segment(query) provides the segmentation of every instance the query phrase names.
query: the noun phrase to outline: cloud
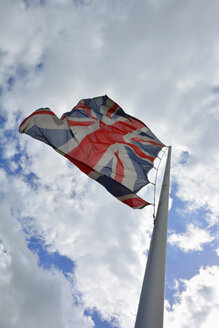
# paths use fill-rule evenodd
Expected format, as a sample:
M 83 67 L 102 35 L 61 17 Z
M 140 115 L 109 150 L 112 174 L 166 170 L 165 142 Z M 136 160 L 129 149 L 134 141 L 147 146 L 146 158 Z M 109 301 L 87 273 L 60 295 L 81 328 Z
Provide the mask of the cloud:
M 168 242 L 172 245 L 175 245 L 185 252 L 194 251 L 202 251 L 203 249 L 203 244 L 210 243 L 214 238 L 215 237 L 211 236 L 210 232 L 205 229 L 201 229 L 196 226 L 193 224 L 187 224 L 187 229 L 185 233 L 178 233 L 180 234 L 174 233 L 170 234 L 168 238 Z
M 203 328 L 206 327 L 214 327 L 219 318 L 218 311 L 219 301 L 219 291 L 217 287 L 219 283 L 219 266 L 208 266 L 204 268 L 200 268 L 199 273 L 191 278 L 190 280 L 183 280 L 184 289 L 181 293 L 177 292 L 175 296 L 178 300 L 172 307 L 166 306 L 165 319 L 165 327 L 180 327 L 178 328 L 193 327 Z
M 2 218 L 1 227 L 1 236 L 0 251 L 1 255 L 0 266 L 1 275 L 0 280 L 1 295 L 0 318 L 0 325 L 3 327 L 40 327 L 69 327 L 93 327 L 93 322 L 89 316 L 84 316 L 84 307 L 81 305 L 76 306 L 71 293 L 75 292 L 73 286 L 60 272 L 54 269 L 52 271 L 44 270 L 38 266 L 38 257 L 29 250 L 26 243 L 24 233 L 16 219 L 10 213 L 9 207 L 2 207 L 1 203 L 1 214 Z

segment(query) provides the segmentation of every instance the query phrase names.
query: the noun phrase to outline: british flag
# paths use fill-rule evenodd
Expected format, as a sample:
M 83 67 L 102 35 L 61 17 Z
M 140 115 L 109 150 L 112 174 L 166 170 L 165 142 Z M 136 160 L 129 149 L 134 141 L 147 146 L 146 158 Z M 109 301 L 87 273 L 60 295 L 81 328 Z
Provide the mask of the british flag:
M 149 183 L 147 175 L 149 171 L 153 166 L 154 161 L 164 144 L 159 141 L 146 125 L 139 120 L 125 113 L 121 107 L 107 96 L 104 96 L 81 100 L 70 112 L 64 113 L 60 119 L 48 108 L 42 108 L 35 111 L 22 122 L 19 128 L 19 133 L 25 133 L 47 144 L 53 148 L 59 153 L 64 156 L 90 177 L 101 184 L 114 196 L 122 202 L 133 208 L 142 208 L 150 203 L 141 198 L 136 194 L 142 187 Z

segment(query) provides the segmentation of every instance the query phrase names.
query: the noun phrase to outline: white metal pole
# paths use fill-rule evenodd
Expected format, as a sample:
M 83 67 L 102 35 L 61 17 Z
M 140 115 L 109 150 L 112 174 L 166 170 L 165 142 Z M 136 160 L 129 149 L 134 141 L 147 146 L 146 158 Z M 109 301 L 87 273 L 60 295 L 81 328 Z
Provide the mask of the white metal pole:
M 171 150 L 171 146 L 169 146 L 167 159 L 161 191 L 157 211 L 148 257 L 139 303 L 135 326 L 135 328 L 163 328 L 164 301 L 165 287 L 166 255 L 167 234 L 168 218 L 169 190 L 170 172 Z

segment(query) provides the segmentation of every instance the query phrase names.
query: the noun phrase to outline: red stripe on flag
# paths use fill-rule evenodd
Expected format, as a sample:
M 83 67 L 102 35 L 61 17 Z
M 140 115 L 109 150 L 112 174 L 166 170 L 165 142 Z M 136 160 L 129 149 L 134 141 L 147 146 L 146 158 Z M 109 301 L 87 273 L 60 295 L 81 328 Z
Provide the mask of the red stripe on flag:
M 85 111 L 90 117 L 94 118 L 96 118 L 91 115 L 91 108 L 90 108 L 81 102 L 80 102 L 72 109 L 84 109 Z
M 144 123 L 137 119 L 129 115 L 127 115 L 128 121 L 127 123 L 132 126 L 136 128 L 134 129 L 141 129 L 146 127 L 147 129 L 147 127 Z
M 71 126 L 87 126 L 85 127 L 95 124 L 95 122 L 91 122 L 87 121 L 88 122 L 78 121 L 79 122 L 75 121 L 67 120 L 70 127 Z
M 137 196 L 137 197 L 127 199 L 122 201 L 124 203 L 129 206 L 133 208 L 142 208 L 150 204 L 151 203 L 149 203 L 141 198 Z
M 124 177 L 124 167 L 121 160 L 120 161 L 119 155 L 119 151 L 117 151 L 116 150 L 115 155 L 117 159 L 116 170 L 116 174 L 114 178 L 114 179 L 120 183 L 122 183 L 122 181 Z
M 129 143 L 125 143 L 124 141 L 124 144 L 128 145 L 139 157 L 147 159 L 153 163 L 154 159 L 154 157 L 146 155 L 140 148 L 135 145 Z
M 152 144 L 158 146 L 163 147 L 164 145 L 165 144 L 158 143 L 154 141 L 150 140 L 145 140 L 141 138 L 136 137 L 132 137 L 134 138 L 131 138 L 131 140 L 139 142 L 143 142 Z
M 120 106 L 118 104 L 114 103 L 114 105 L 107 111 L 106 116 L 110 117 L 111 114 L 115 113 L 115 112 Z
M 68 155 L 64 155 L 64 157 L 65 157 L 75 165 L 83 172 L 88 175 L 91 171 L 93 171 L 90 167 L 83 163 L 75 159 Z

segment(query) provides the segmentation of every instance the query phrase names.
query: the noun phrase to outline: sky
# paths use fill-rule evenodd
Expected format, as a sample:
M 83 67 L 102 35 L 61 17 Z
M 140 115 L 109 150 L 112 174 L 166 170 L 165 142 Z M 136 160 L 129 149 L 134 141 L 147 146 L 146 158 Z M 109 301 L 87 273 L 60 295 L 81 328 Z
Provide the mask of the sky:
M 49 107 L 59 117 L 77 104 L 80 99 L 96 97 L 106 94 L 115 101 L 128 113 L 142 120 L 164 144 L 172 146 L 170 205 L 168 231 L 164 328 L 197 328 L 216 327 L 219 320 L 219 198 L 218 194 L 219 172 L 218 140 L 219 136 L 219 46 L 218 34 L 219 26 L 219 1 L 177 0 L 99 0 L 1 0 L 0 5 L 0 96 L 1 100 L 0 111 L 0 221 L 0 324 L 2 328 L 28 327 L 57 328 L 130 328 L 134 326 L 153 225 L 153 208 L 148 206 L 141 210 L 133 210 L 110 195 L 101 185 L 90 179 L 64 158 L 46 145 L 18 132 L 18 128 L 23 119 L 40 107 Z M 150 184 L 139 192 L 140 197 L 153 202 L 153 188 Z M 165 162 L 164 158 L 159 170 L 156 203 L 158 196 Z M 153 181 L 154 175 L 153 169 L 149 174 Z

